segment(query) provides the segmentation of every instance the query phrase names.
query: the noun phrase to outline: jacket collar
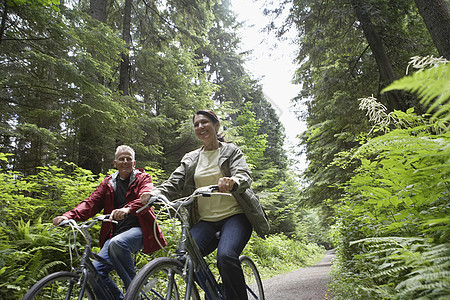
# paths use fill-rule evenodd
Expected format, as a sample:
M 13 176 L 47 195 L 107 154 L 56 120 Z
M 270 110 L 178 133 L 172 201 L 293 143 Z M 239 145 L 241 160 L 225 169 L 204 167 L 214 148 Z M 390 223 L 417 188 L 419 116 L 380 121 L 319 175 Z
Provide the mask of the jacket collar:
M 233 152 L 234 147 L 230 146 L 232 145 L 231 143 L 223 142 L 219 142 L 219 165 L 222 169 L 224 165 L 224 164 L 229 158 Z M 191 173 L 196 168 L 198 161 L 198 160 L 200 153 L 204 148 L 203 145 L 202 147 L 198 149 L 193 151 L 191 157 L 193 164 L 189 167 L 192 168 Z
M 130 176 L 129 187 L 135 181 L 136 177 L 137 174 L 142 172 L 141 170 L 134 168 Z M 119 176 L 119 172 L 117 171 L 111 175 L 111 179 L 110 182 L 113 186 L 115 188 L 117 180 L 117 179 Z

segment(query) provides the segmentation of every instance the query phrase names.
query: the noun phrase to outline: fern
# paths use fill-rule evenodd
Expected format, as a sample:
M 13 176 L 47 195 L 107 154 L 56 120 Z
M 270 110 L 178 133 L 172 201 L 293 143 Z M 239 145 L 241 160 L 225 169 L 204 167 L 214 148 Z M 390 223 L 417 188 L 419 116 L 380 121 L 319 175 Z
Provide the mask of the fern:
M 37 270 L 36 276 L 31 276 L 28 278 L 32 280 L 28 281 L 30 282 L 30 286 L 45 276 L 49 274 L 55 269 L 68 269 L 68 265 L 64 262 L 62 261 L 56 260 L 54 261 L 50 261 L 43 265 L 41 264 Z
M 427 239 L 419 238 L 386 237 L 384 238 L 368 238 L 352 242 L 352 244 L 364 244 L 369 250 L 373 248 L 383 248 L 379 251 L 368 251 L 362 256 L 365 260 L 373 262 L 381 261 L 385 262 L 378 265 L 374 264 L 371 271 L 373 278 L 382 278 L 388 276 L 392 278 L 402 275 L 405 279 L 396 285 L 395 290 L 394 299 L 417 299 L 420 297 L 427 297 L 423 299 L 433 299 L 450 294 L 450 244 L 432 245 Z M 380 287 L 380 289 L 386 289 L 386 286 Z
M 430 113 L 434 112 L 432 117 L 441 117 L 446 124 L 450 119 L 450 83 L 449 85 L 450 77 L 450 65 L 447 60 L 431 69 L 422 69 L 411 76 L 404 77 L 396 81 L 382 91 L 383 92 L 400 89 L 410 92 L 417 93 L 422 100 L 421 101 L 425 106 L 429 106 L 428 112 Z
M 395 82 L 383 91 L 398 89 L 416 93 L 428 110 L 428 115 L 417 116 L 412 109 L 405 112 L 395 111 L 389 115 L 385 114 L 383 108 L 376 103 L 376 99 L 368 98 L 362 101 L 361 108 L 368 110 L 368 115 L 375 124 L 374 131 L 384 130 L 385 134 L 368 140 L 358 148 L 337 157 L 334 165 L 345 166 L 349 164 L 359 165 L 351 179 L 343 185 L 344 195 L 340 204 L 334 207 L 339 218 L 332 235 L 337 249 L 338 261 L 333 267 L 333 284 L 335 294 L 345 299 L 449 299 L 450 291 L 450 204 L 448 200 L 450 185 L 450 134 L 449 130 L 450 104 L 449 65 L 447 61 L 428 58 L 414 58 L 412 66 L 420 70 Z

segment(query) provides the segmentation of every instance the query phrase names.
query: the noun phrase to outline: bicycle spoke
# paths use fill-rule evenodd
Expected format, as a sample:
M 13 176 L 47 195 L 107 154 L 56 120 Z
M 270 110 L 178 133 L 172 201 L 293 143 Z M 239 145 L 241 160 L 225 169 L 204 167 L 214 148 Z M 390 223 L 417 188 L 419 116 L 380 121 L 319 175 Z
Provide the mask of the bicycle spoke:
M 247 295 L 249 300 L 253 300 L 257 299 L 260 300 L 264 300 L 264 295 L 262 283 L 259 273 L 257 270 L 256 266 L 250 258 L 246 256 L 241 256 L 240 258 L 242 269 L 244 274 L 245 280 L 247 287 Z
M 77 274 L 69 272 L 58 272 L 45 277 L 33 286 L 22 299 L 27 300 L 35 299 L 42 300 L 59 300 L 57 299 L 66 300 L 79 299 L 81 288 L 78 282 L 79 278 Z M 88 286 L 81 299 L 95 299 L 92 292 Z
M 126 300 L 143 299 L 166 300 L 172 299 L 175 300 L 180 300 L 185 299 L 187 286 L 185 279 L 182 275 L 182 270 L 178 261 L 168 258 L 160 258 L 151 262 L 141 269 L 131 284 L 125 297 Z M 197 293 L 194 293 L 193 299 L 197 299 Z

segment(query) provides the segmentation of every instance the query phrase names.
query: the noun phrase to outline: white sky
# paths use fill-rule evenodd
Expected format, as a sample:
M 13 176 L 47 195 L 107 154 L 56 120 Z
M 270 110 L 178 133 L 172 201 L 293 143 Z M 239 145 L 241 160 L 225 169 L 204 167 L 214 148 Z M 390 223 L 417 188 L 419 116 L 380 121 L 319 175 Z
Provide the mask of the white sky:
M 242 50 L 252 50 L 253 52 L 248 58 L 246 65 L 247 70 L 257 79 L 259 79 L 266 97 L 272 104 L 285 128 L 287 139 L 285 145 L 287 150 L 298 142 L 295 137 L 305 129 L 305 124 L 297 119 L 294 114 L 291 101 L 299 92 L 302 86 L 291 84 L 293 75 L 297 67 L 293 61 L 296 51 L 295 45 L 292 45 L 290 39 L 282 41 L 276 39 L 273 33 L 262 32 L 262 29 L 270 22 L 268 18 L 263 15 L 261 7 L 265 1 L 243 0 L 231 0 L 232 4 L 232 9 L 237 13 L 239 21 L 245 21 L 245 25 L 240 34 L 241 38 Z M 291 36 L 296 33 L 292 29 Z

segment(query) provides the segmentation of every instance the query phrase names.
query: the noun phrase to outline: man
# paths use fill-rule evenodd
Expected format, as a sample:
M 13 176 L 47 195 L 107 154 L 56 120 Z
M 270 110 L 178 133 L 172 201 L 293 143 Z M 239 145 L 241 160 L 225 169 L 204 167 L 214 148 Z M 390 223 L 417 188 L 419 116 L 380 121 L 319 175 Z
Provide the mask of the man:
M 101 248 L 99 255 L 111 263 L 112 267 L 94 260 L 94 265 L 101 276 L 112 292 L 117 295 L 120 300 L 124 295 L 108 275 L 114 268 L 127 288 L 135 275 L 134 260 L 132 254 L 143 248 L 145 253 L 151 253 L 166 245 L 163 235 L 155 221 L 155 215 L 152 208 L 146 209 L 137 216 L 136 211 L 142 207 L 141 201 L 148 201 L 153 186 L 151 178 L 143 169 L 136 169 L 135 153 L 133 149 L 125 144 L 116 148 L 114 165 L 118 172 L 106 177 L 92 194 L 73 209 L 53 219 L 53 224 L 58 225 L 62 220 L 71 219 L 78 221 L 84 221 L 103 211 L 104 214 L 111 214 L 110 218 L 116 220 L 118 224 L 112 224 L 108 222 L 103 222 L 100 232 L 100 244 Z M 154 233 L 154 225 L 157 226 L 156 237 Z

